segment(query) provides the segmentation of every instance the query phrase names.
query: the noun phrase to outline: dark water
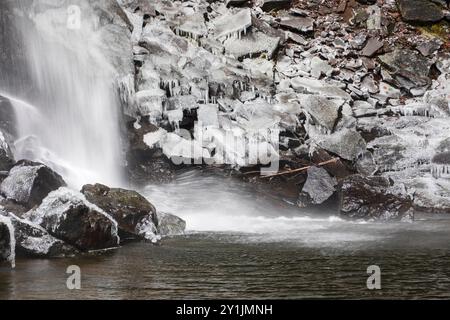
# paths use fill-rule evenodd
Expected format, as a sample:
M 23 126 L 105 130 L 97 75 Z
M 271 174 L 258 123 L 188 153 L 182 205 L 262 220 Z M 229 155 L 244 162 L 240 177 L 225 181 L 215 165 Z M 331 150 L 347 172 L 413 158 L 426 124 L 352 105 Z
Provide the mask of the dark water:
M 167 239 L 162 247 L 143 243 L 135 243 L 113 252 L 98 256 L 51 260 L 18 260 L 16 269 L 12 270 L 5 264 L 0 269 L 0 299 L 190 299 L 213 298 L 364 298 L 450 298 L 450 245 L 448 233 L 434 232 L 432 242 L 427 242 L 427 236 L 422 232 L 411 230 L 402 232 L 397 238 L 364 245 L 365 248 L 351 245 L 347 248 L 329 246 L 309 247 L 293 242 L 273 242 L 269 243 L 247 242 L 247 236 L 224 234 L 194 234 L 179 238 Z M 66 268 L 73 264 L 81 266 L 82 276 L 82 290 L 71 291 L 66 288 Z M 367 266 L 376 264 L 381 268 L 382 290 L 371 291 L 366 288 Z
M 188 173 L 179 177 L 172 185 L 150 186 L 142 191 L 161 211 L 176 213 L 185 219 L 189 230 L 186 236 L 163 240 L 162 246 L 140 243 L 133 243 L 102 255 L 52 260 L 18 260 L 14 271 L 6 264 L 0 265 L 0 299 L 135 299 L 278 298 L 288 299 L 305 298 L 405 298 L 450 298 L 450 217 L 443 215 L 417 215 L 415 222 L 386 223 L 349 222 L 336 217 L 334 212 L 307 212 L 261 197 L 246 185 L 234 180 Z M 66 288 L 66 268 L 71 265 L 79 265 L 82 275 L 82 290 L 71 291 Z M 381 270 L 381 290 L 368 290 L 366 284 L 368 276 L 367 267 L 377 265 Z

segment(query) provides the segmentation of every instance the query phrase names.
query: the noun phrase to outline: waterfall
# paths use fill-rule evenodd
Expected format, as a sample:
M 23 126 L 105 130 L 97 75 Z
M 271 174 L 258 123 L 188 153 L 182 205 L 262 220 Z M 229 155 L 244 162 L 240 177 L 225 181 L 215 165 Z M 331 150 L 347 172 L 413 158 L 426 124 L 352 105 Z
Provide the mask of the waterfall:
M 87 0 L 70 1 L 77 4 L 82 16 L 78 27 L 71 27 L 68 23 L 71 15 L 69 2 L 64 0 L 33 0 L 17 4 L 19 11 L 25 15 L 26 19 L 16 19 L 14 23 L 20 35 L 20 42 L 23 47 L 26 75 L 15 75 L 18 79 L 27 78 L 29 82 L 24 81 L 22 86 L 13 90 L 0 87 L 0 94 L 9 99 L 15 108 L 17 124 L 17 140 L 13 148 L 16 160 L 24 158 L 45 163 L 61 174 L 72 187 L 78 188 L 83 184 L 97 182 L 112 185 L 121 185 L 121 150 L 119 120 L 119 101 L 113 68 L 102 50 L 99 28 L 100 18 L 94 11 Z

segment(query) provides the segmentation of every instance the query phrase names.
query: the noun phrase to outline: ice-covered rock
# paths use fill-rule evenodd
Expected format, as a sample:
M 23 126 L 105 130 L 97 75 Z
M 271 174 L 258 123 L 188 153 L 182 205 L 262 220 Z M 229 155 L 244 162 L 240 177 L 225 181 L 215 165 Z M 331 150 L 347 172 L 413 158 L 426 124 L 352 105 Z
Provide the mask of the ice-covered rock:
M 103 185 L 98 184 L 94 185 L 87 185 L 83 186 L 82 191 L 88 201 L 96 205 L 109 214 L 117 221 L 119 229 L 119 234 L 122 240 L 129 238 L 135 238 L 148 240 L 155 243 L 160 239 L 157 228 L 158 221 L 156 215 L 156 210 L 151 203 L 138 193 L 134 191 L 116 188 L 110 188 Z
M 321 95 L 330 98 L 339 98 L 349 100 L 351 99 L 351 96 L 341 88 L 329 83 L 325 82 L 325 81 L 312 78 L 304 77 L 296 77 L 291 79 L 291 86 L 297 91 L 301 93 L 312 93 Z
M 78 252 L 75 248 L 52 236 L 42 227 L 29 221 L 20 218 L 9 212 L 9 217 L 13 226 L 16 242 L 16 254 L 27 257 L 43 257 L 47 258 L 72 256 Z
M 249 9 L 244 9 L 234 14 L 230 12 L 230 13 L 223 15 L 211 22 L 214 36 L 216 39 L 229 38 L 229 37 L 240 38 L 246 33 L 248 28 L 252 25 L 251 10 Z
M 322 134 L 315 129 L 314 126 L 310 126 L 308 132 L 313 143 L 330 152 L 339 156 L 344 159 L 349 160 L 354 160 L 363 153 L 366 149 L 366 143 L 360 134 L 356 130 L 348 129 L 343 129 L 338 131 L 331 134 Z
M 354 219 L 377 220 L 387 221 L 390 220 L 404 220 L 408 221 L 412 220 L 414 215 L 413 202 L 409 197 L 395 194 L 390 192 L 389 189 L 391 186 L 389 180 L 385 178 L 372 176 L 370 177 L 364 177 L 360 175 L 353 175 L 343 180 L 341 190 L 340 214 L 345 217 Z
M 166 213 L 161 212 L 157 212 L 158 228 L 159 234 L 164 237 L 167 236 L 172 236 L 183 235 L 185 231 L 186 227 L 186 222 L 180 218 L 174 215 Z
M 45 198 L 40 206 L 30 212 L 24 217 L 32 222 L 41 226 L 53 236 L 64 241 L 69 244 L 82 251 L 97 250 L 118 247 L 120 240 L 118 233 L 118 224 L 112 217 L 97 206 L 87 201 L 84 195 L 64 187 L 52 192 Z
M 324 128 L 330 133 L 334 130 L 336 124 L 339 116 L 340 105 L 331 100 L 321 96 L 307 95 L 304 99 L 300 100 L 302 105 L 308 113 L 315 124 Z
M 258 31 L 247 34 L 243 37 L 235 38 L 230 38 L 225 41 L 224 44 L 226 54 L 230 55 L 237 59 L 240 59 L 249 57 L 251 58 L 256 57 L 264 53 L 266 54 L 268 58 L 272 58 L 278 48 L 280 42 L 280 38 L 270 36 Z
M 334 194 L 337 183 L 336 179 L 331 177 L 325 169 L 320 167 L 313 167 L 307 170 L 308 177 L 303 187 L 299 197 L 298 204 L 303 207 L 309 204 L 321 204 L 330 198 Z
M 45 197 L 52 191 L 66 185 L 61 176 L 43 164 L 29 161 L 23 160 L 17 163 L 10 171 L 8 175 L 0 186 L 0 193 L 4 195 L 7 199 L 11 199 L 24 206 L 30 208 L 40 204 Z

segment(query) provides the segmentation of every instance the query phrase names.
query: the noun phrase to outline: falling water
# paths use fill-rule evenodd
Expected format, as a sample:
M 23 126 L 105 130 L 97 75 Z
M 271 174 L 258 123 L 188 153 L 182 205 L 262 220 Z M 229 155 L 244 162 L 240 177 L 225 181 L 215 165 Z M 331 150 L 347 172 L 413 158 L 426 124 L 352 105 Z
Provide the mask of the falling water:
M 22 87 L 5 93 L 5 88 L 0 88 L 0 94 L 9 99 L 15 109 L 17 121 L 17 139 L 14 152 L 17 159 L 25 158 L 45 163 L 61 173 L 72 187 L 79 187 L 85 183 L 99 182 L 111 185 L 120 185 L 120 165 L 121 161 L 118 110 L 119 102 L 114 83 L 114 70 L 105 57 L 100 47 L 101 40 L 98 30 L 99 20 L 85 0 L 75 1 L 83 14 L 79 25 L 72 26 L 68 24 L 70 17 L 70 6 L 63 1 L 35 0 L 18 5 L 28 19 L 17 19 L 15 27 L 20 31 L 21 41 L 25 53 L 26 75 L 15 75 L 19 78 L 29 78 L 32 88 L 24 82 Z

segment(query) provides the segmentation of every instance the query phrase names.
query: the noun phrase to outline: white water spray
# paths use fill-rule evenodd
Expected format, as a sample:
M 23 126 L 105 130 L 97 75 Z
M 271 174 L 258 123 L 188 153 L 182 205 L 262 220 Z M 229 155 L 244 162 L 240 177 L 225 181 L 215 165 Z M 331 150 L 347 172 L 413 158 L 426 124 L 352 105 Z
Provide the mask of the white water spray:
M 67 22 L 70 17 L 69 9 L 59 1 L 36 0 L 22 8 L 23 12 L 28 15 L 32 23 L 17 23 L 17 27 L 21 32 L 23 48 L 26 53 L 27 75 L 31 78 L 34 88 L 20 88 L 14 95 L 2 94 L 12 102 L 16 113 L 18 138 L 15 144 L 14 152 L 16 159 L 25 158 L 45 163 L 63 175 L 70 185 L 77 188 L 86 183 L 98 182 L 113 185 L 120 185 L 120 165 L 121 161 L 118 110 L 119 101 L 114 81 L 114 70 L 105 57 L 100 46 L 99 18 L 94 14 L 87 1 L 83 0 L 77 1 L 83 14 L 80 28 L 69 28 Z

